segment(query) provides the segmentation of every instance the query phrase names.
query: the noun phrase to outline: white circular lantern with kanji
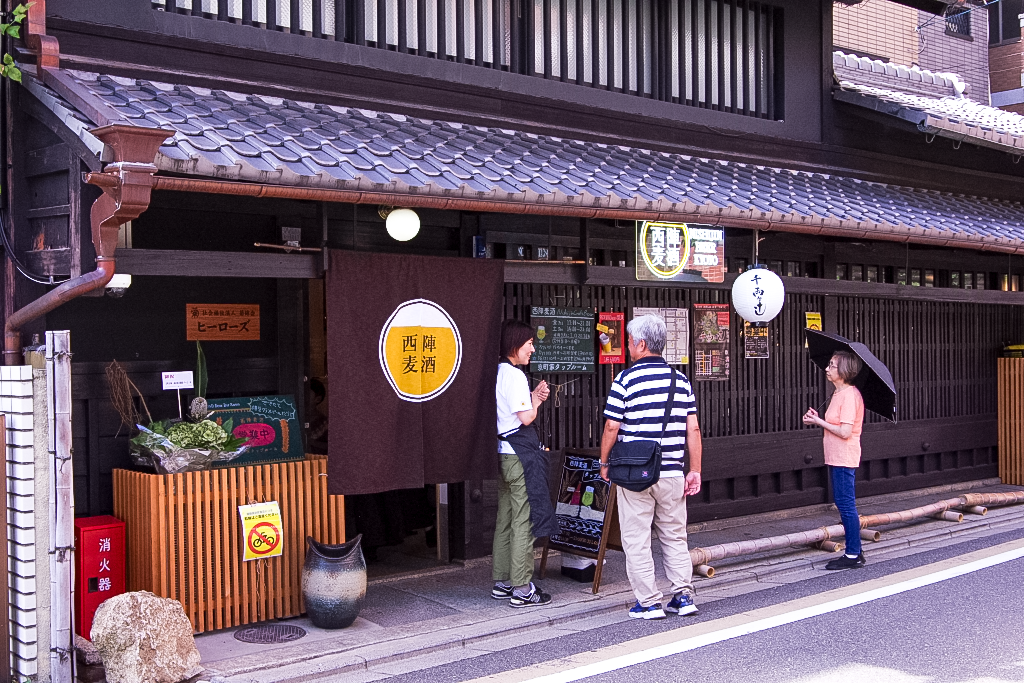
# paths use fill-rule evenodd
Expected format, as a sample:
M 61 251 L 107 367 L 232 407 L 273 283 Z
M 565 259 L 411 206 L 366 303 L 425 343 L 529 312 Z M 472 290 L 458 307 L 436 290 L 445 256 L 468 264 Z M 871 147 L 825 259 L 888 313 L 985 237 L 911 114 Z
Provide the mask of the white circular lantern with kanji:
M 732 303 L 738 315 L 747 322 L 762 325 L 766 324 L 778 315 L 784 303 L 785 297 L 785 289 L 781 278 L 763 266 L 756 266 L 737 276 L 732 288 Z

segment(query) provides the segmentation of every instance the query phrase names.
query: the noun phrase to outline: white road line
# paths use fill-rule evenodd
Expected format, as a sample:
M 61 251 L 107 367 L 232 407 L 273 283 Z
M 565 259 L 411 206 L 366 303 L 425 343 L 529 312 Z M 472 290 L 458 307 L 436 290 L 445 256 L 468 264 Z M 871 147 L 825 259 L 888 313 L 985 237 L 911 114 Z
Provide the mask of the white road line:
M 658 659 L 675 655 L 709 645 L 855 606 L 954 578 L 1024 557 L 1024 545 L 1011 550 L 886 586 L 750 622 L 596 662 L 575 667 L 569 670 L 526 679 L 534 683 L 568 683 Z

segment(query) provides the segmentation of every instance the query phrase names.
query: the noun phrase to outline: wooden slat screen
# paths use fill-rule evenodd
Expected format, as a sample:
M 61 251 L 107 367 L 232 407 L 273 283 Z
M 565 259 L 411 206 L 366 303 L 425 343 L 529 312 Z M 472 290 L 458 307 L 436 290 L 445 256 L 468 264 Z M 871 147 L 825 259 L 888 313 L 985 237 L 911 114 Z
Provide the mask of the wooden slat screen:
M 781 9 L 761 2 L 737 0 L 303 0 L 151 0 L 155 9 L 367 46 L 533 76 L 669 102 L 762 118 L 783 119 L 781 103 Z
M 1024 485 L 1024 359 L 1018 358 L 999 358 L 998 414 L 999 444 L 999 475 L 1005 484 Z
M 115 492 L 115 515 L 126 522 L 129 590 L 145 590 L 181 602 L 196 633 L 300 614 L 305 611 L 300 587 L 307 535 L 327 544 L 344 542 L 344 497 L 327 495 L 326 458 L 312 455 L 307 461 L 167 475 L 154 475 L 117 469 L 113 473 Z M 275 500 L 280 503 L 285 547 L 281 557 L 244 562 L 238 505 Z

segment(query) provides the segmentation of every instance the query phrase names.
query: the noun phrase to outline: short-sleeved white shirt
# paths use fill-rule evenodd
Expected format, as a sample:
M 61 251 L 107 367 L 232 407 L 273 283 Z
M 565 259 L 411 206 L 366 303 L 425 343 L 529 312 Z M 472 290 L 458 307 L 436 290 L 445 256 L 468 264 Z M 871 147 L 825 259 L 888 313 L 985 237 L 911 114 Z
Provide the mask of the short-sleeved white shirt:
M 496 387 L 497 415 L 497 433 L 501 435 L 515 430 L 523 424 L 516 413 L 532 409 L 532 398 L 527 377 L 522 371 L 508 363 L 499 363 Z M 509 443 L 499 440 L 499 453 L 506 453 L 515 454 L 514 450 Z

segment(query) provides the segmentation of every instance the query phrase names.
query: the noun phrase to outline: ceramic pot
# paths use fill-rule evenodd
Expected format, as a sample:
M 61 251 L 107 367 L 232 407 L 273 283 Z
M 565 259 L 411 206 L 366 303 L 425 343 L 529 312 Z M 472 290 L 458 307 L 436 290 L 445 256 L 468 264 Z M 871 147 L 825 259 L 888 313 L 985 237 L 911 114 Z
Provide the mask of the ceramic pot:
M 307 536 L 307 548 L 302 575 L 302 587 L 307 613 L 314 626 L 326 629 L 335 629 L 349 627 L 357 617 L 365 597 L 367 581 L 366 565 L 361 548 L 361 534 L 340 545 L 323 544 Z

